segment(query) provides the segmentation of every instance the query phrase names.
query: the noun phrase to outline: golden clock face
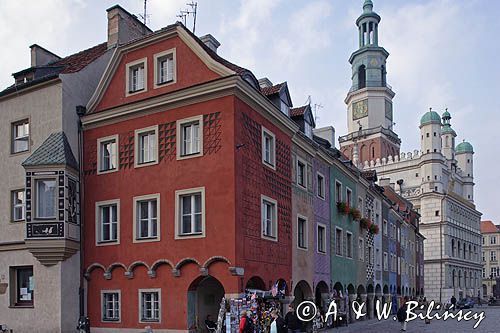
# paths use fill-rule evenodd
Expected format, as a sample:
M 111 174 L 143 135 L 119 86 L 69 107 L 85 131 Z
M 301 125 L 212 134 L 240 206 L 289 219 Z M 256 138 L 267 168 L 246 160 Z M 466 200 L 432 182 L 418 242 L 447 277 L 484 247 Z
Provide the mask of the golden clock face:
M 356 120 L 367 116 L 368 114 L 368 100 L 365 99 L 365 100 L 358 101 L 354 103 L 353 104 L 353 120 Z
M 378 60 L 374 58 L 372 60 L 371 58 L 370 65 L 373 66 L 377 66 L 378 64 Z

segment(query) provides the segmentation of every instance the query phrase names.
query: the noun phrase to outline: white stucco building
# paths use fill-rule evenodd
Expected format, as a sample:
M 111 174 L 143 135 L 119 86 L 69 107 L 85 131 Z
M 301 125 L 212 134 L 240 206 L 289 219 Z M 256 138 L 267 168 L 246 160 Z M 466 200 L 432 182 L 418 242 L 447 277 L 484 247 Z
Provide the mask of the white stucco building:
M 449 301 L 451 297 L 477 296 L 481 294 L 481 253 L 480 214 L 474 204 L 473 146 L 465 141 L 457 145 L 455 141 L 457 135 L 451 125 L 451 115 L 447 110 L 441 115 L 431 110 L 422 115 L 419 128 L 420 146 L 410 153 L 400 153 L 400 139 L 393 129 L 393 119 L 392 98 L 396 95 L 386 81 L 386 60 L 390 53 L 378 45 L 378 25 L 381 19 L 373 10 L 372 0 L 365 0 L 364 11 L 357 22 L 360 38 L 359 49 L 352 54 L 349 60 L 352 66 L 352 86 L 346 98 L 349 134 L 339 138 L 341 150 L 348 157 L 362 170 L 376 170 L 379 179 L 388 179 L 398 193 L 409 200 L 421 215 L 420 231 L 424 238 L 425 294 L 428 298 L 443 302 Z

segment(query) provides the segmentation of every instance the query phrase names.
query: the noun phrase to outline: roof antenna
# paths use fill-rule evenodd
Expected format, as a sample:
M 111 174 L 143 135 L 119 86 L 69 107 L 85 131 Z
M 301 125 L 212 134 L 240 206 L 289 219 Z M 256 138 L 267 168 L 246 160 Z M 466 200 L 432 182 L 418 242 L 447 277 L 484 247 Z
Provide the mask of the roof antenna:
M 318 114 L 321 108 L 323 108 L 323 105 L 320 103 L 314 103 L 313 107 L 314 109 L 314 120 L 316 124 L 317 122 L 317 121 L 320 117 L 319 118 Z
M 193 15 L 193 27 L 192 31 L 194 35 L 196 26 L 197 10 L 197 2 L 192 1 L 191 3 L 187 3 L 186 5 L 191 7 L 191 9 L 181 10 L 177 17 L 181 18 L 183 21 L 185 27 L 187 24 L 187 16 L 192 15 Z
M 143 20 L 144 25 L 147 25 L 147 20 L 150 16 L 150 14 L 147 14 L 147 0 L 144 0 L 144 10 L 143 14 L 139 14 L 139 15 Z

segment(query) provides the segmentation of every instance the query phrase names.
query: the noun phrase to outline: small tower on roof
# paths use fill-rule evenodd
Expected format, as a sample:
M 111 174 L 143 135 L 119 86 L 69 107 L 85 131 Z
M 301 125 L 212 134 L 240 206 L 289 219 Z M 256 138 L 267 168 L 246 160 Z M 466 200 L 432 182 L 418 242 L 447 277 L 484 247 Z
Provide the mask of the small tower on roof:
M 448 161 L 455 161 L 455 139 L 457 135 L 453 128 L 451 126 L 451 115 L 448 111 L 448 109 L 446 109 L 442 116 L 441 140 L 442 148 L 442 152 Z
M 465 140 L 456 146 L 456 157 L 458 165 L 462 170 L 462 175 L 464 183 L 464 190 L 463 197 L 472 202 L 474 198 L 474 192 L 473 169 L 473 156 L 474 152 L 473 147 L 470 143 Z

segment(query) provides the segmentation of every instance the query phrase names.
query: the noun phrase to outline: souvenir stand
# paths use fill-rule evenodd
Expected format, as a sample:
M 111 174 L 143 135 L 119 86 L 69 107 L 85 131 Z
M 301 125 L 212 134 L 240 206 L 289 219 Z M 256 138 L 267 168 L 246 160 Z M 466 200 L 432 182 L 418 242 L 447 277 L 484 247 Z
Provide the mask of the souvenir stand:
M 250 314 L 250 318 L 252 319 L 256 332 L 261 332 L 265 333 L 270 331 L 270 327 L 272 320 L 271 315 L 271 311 L 275 309 L 281 312 L 282 305 L 283 293 L 278 291 L 276 292 L 247 289 L 243 297 L 226 300 L 226 308 L 227 312 L 225 313 L 226 331 L 228 333 L 239 333 L 239 323 L 243 310 Z

